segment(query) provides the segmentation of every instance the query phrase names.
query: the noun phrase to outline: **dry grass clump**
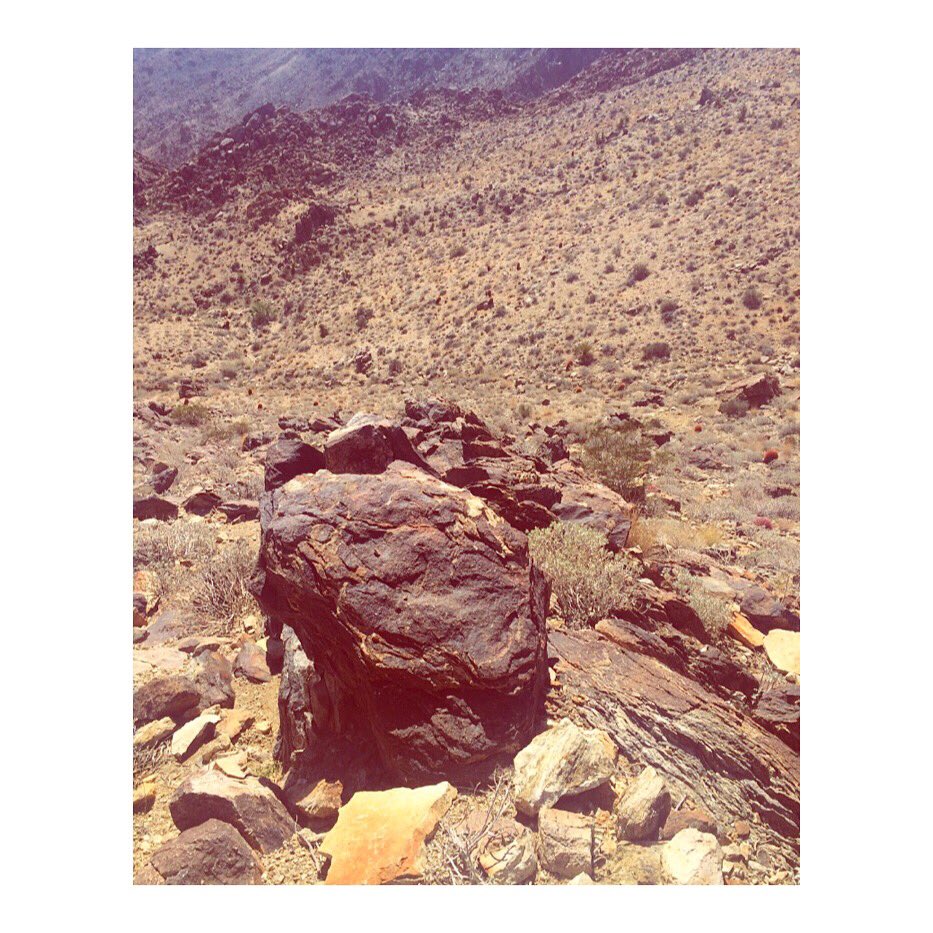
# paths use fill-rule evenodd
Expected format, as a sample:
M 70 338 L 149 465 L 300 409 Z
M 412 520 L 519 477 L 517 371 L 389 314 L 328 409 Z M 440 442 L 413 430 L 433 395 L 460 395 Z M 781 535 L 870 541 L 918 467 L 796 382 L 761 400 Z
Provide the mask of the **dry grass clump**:
M 254 601 L 247 584 L 255 566 L 256 554 L 245 542 L 237 542 L 213 555 L 200 570 L 192 591 L 192 602 L 196 609 L 211 617 L 225 622 L 229 622 L 246 612 Z
M 733 615 L 732 603 L 728 598 L 710 592 L 703 588 L 693 576 L 681 568 L 675 568 L 673 582 L 676 589 L 687 597 L 688 602 L 702 621 L 707 631 L 723 635 Z
M 557 522 L 546 528 L 532 531 L 529 535 L 529 549 L 533 559 L 550 581 L 560 615 L 573 627 L 585 627 L 603 618 L 612 611 L 628 605 L 637 575 L 635 564 L 628 558 L 610 553 L 606 548 L 607 537 L 599 532 L 579 525 Z
M 197 426 L 205 424 L 210 421 L 212 414 L 209 408 L 204 404 L 197 402 L 190 402 L 187 404 L 181 404 L 174 407 L 170 415 L 172 421 L 176 424 L 190 426 Z
M 657 547 L 669 547 L 679 549 L 702 550 L 715 547 L 723 542 L 725 535 L 721 528 L 711 524 L 696 525 L 670 518 L 638 518 L 632 525 L 628 542 L 630 546 L 638 546 L 646 553 Z
M 134 541 L 133 560 L 134 570 L 140 567 L 171 567 L 180 562 L 190 563 L 209 558 L 214 546 L 214 535 L 209 527 L 199 524 L 176 521 L 171 523 L 161 523 L 151 526 L 137 524 L 134 531 Z

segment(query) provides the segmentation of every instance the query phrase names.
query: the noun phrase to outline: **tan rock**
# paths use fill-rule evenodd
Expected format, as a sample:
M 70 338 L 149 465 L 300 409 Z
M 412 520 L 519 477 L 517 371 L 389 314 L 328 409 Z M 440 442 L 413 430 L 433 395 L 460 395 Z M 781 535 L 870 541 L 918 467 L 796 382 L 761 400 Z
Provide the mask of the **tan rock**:
M 176 723 L 169 716 L 145 724 L 135 731 L 133 739 L 133 750 L 138 750 L 153 747 L 170 737 L 176 728 Z
M 632 841 L 656 839 L 660 828 L 669 814 L 671 804 L 670 795 L 663 779 L 652 766 L 647 766 L 626 789 L 619 803 L 618 818 L 618 831 L 620 838 Z
M 551 806 L 565 795 L 582 793 L 606 783 L 613 775 L 616 758 L 616 747 L 606 733 L 595 729 L 582 729 L 566 718 L 553 727 L 535 737 L 514 759 L 514 782 L 515 804 L 518 810 L 529 815 L 535 815 L 544 807 Z
M 213 763 L 213 767 L 230 777 L 237 778 L 244 778 L 248 775 L 246 769 L 247 759 L 246 752 L 242 752 L 235 755 L 226 756 L 215 759 Z
M 590 876 L 585 873 L 580 873 L 566 883 L 572 885 L 591 885 L 595 884 L 594 880 Z
M 594 827 L 592 819 L 583 814 L 547 808 L 540 811 L 538 829 L 542 865 L 554 876 L 566 878 L 572 878 L 581 873 L 593 874 Z
M 358 792 L 340 809 L 336 825 L 324 838 L 319 851 L 331 858 L 325 884 L 383 884 L 395 881 L 416 881 L 422 878 L 424 845 L 457 795 L 457 790 L 446 781 L 439 784 L 413 788 L 399 788 L 376 792 Z
M 730 635 L 737 640 L 748 647 L 754 649 L 759 648 L 763 645 L 765 636 L 757 629 L 752 624 L 747 618 L 740 613 L 736 613 L 728 626 L 727 630 Z
M 253 724 L 255 717 L 242 709 L 233 708 L 225 711 L 221 722 L 217 725 L 216 730 L 217 734 L 222 735 L 226 735 L 230 740 L 235 742 L 243 732 Z
M 286 796 L 290 804 L 305 818 L 312 821 L 330 819 L 336 816 L 342 804 L 343 786 L 340 780 L 321 779 L 316 781 L 302 780 L 286 786 Z
M 723 853 L 718 841 L 714 835 L 700 832 L 692 827 L 681 831 L 663 847 L 661 857 L 664 876 L 668 882 L 680 885 L 723 885 L 722 865 L 723 861 Z
M 212 736 L 216 725 L 222 719 L 218 714 L 205 712 L 182 726 L 173 734 L 171 745 L 171 753 L 177 760 L 182 760 L 201 744 Z
M 773 629 L 764 638 L 764 648 L 770 661 L 781 671 L 799 676 L 800 672 L 800 633 L 792 631 L 779 629 Z

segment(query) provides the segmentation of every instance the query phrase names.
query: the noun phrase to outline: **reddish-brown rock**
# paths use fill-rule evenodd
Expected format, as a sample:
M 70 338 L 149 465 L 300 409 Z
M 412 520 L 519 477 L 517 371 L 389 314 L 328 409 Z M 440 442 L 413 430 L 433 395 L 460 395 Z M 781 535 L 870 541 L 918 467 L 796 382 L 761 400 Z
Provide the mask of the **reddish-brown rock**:
M 253 851 L 237 830 L 227 822 L 211 819 L 182 833 L 162 846 L 152 855 L 151 866 L 168 885 L 187 884 L 193 885 L 216 884 L 261 884 L 262 868 Z
M 385 765 L 408 780 L 470 774 L 494 755 L 517 751 L 529 739 L 545 688 L 547 582 L 529 561 L 526 539 L 473 495 L 445 483 L 414 466 L 395 461 L 381 475 L 335 474 L 325 470 L 300 478 L 270 495 L 264 504 L 258 586 L 261 601 L 272 616 L 293 629 L 312 660 L 319 685 L 315 698 L 315 729 L 344 733 L 356 731 L 373 741 Z

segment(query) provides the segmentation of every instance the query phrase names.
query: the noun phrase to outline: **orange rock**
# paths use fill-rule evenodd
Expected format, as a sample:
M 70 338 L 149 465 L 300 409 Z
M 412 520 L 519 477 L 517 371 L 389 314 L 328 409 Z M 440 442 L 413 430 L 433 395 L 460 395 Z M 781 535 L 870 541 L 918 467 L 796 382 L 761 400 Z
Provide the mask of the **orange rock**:
M 383 884 L 395 881 L 418 881 L 423 873 L 424 842 L 429 838 L 457 795 L 457 790 L 446 781 L 439 784 L 413 788 L 399 788 L 376 792 L 357 792 L 339 812 L 337 822 L 321 843 L 320 851 L 332 859 L 325 881 L 326 884 Z
M 758 648 L 762 646 L 764 642 L 764 635 L 752 625 L 750 621 L 744 616 L 737 612 L 733 618 L 728 627 L 729 634 L 750 648 Z

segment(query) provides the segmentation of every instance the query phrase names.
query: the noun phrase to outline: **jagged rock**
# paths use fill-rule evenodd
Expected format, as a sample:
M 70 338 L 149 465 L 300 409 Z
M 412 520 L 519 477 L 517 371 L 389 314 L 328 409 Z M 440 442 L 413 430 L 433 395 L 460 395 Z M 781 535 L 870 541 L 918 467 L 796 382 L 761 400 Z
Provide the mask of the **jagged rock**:
M 799 757 L 736 706 L 648 654 L 624 649 L 592 630 L 552 631 L 548 640 L 557 659 L 555 673 L 562 696 L 572 703 L 574 697 L 581 697 L 580 714 L 593 726 L 606 730 L 626 758 L 643 760 L 663 775 L 674 798 L 685 794 L 702 802 L 722 825 L 755 812 L 774 837 L 792 842 L 799 838 Z
M 272 676 L 266 659 L 265 653 L 259 646 L 252 642 L 247 642 L 241 647 L 234 664 L 234 673 L 256 683 L 265 683 L 270 681 Z
M 564 878 L 572 878 L 581 873 L 593 876 L 593 854 L 594 832 L 592 820 L 586 815 L 547 808 L 540 811 L 538 825 L 539 847 L 541 863 L 551 874 Z
M 311 685 L 315 676 L 312 663 L 305 653 L 297 636 L 289 626 L 283 626 L 282 633 L 284 652 L 278 698 L 279 728 L 273 755 L 287 770 L 294 756 L 299 755 L 308 747 L 312 736 L 313 716 L 311 708 Z
M 542 808 L 551 806 L 564 796 L 582 793 L 606 783 L 614 772 L 616 749 L 608 735 L 596 729 L 581 729 L 567 718 L 555 726 L 535 737 L 530 744 L 516 755 L 514 762 L 514 794 L 516 809 L 532 816 Z
M 545 656 L 547 583 L 529 560 L 526 540 L 475 497 L 405 463 L 394 462 L 380 475 L 318 473 L 300 478 L 273 494 L 264 506 L 257 592 L 270 617 L 292 627 L 314 664 L 319 683 L 315 728 L 369 737 L 388 768 L 407 779 L 476 773 L 491 756 L 517 750 L 526 741 L 542 702 L 546 676 Z
M 446 782 L 415 788 L 397 788 L 385 791 L 356 793 L 340 811 L 336 825 L 323 839 L 319 851 L 331 859 L 325 884 L 379 884 L 420 880 L 423 874 L 424 843 L 429 838 L 457 795 L 456 789 Z
M 228 823 L 213 818 L 199 825 L 184 831 L 177 837 L 164 844 L 151 856 L 151 866 L 167 884 L 189 884 L 193 885 L 216 884 L 260 884 L 262 879 L 262 866 L 250 847 L 239 833 Z
M 320 450 L 298 439 L 280 438 L 266 451 L 264 484 L 267 491 L 280 487 L 298 475 L 312 473 L 324 468 L 324 457 Z
M 317 781 L 300 778 L 291 781 L 292 773 L 283 789 L 290 806 L 306 821 L 317 821 L 331 819 L 336 816 L 342 804 L 343 786 L 339 780 L 329 780 L 323 777 Z
M 762 588 L 757 586 L 752 586 L 744 594 L 740 606 L 741 612 L 756 628 L 765 633 L 777 628 L 789 630 L 799 630 L 799 617 L 788 609 L 778 600 Z
M 254 721 L 254 715 L 242 709 L 230 709 L 223 716 L 221 723 L 217 726 L 216 731 L 219 735 L 227 736 L 232 741 L 236 741 L 239 737 Z
M 182 760 L 198 747 L 213 736 L 215 727 L 221 718 L 218 714 L 205 712 L 178 728 L 172 737 L 171 748 L 172 755 L 178 760 Z
M 178 517 L 178 507 L 176 503 L 155 495 L 149 495 L 133 499 L 133 518 L 139 520 L 154 519 L 160 521 L 172 521 Z
M 688 828 L 681 831 L 671 840 L 664 845 L 661 856 L 664 875 L 670 883 L 681 885 L 723 885 L 722 865 L 723 854 L 718 841 L 714 835 Z
M 800 633 L 773 628 L 764 638 L 763 647 L 769 659 L 775 667 L 786 673 L 790 673 L 800 676 Z
M 626 789 L 619 803 L 618 812 L 618 833 L 620 838 L 630 841 L 652 840 L 657 838 L 659 828 L 664 822 L 670 810 L 671 802 L 669 792 L 662 778 L 653 767 L 648 766 L 641 773 Z
M 205 516 L 209 514 L 221 504 L 221 497 L 212 491 L 198 488 L 191 493 L 183 502 L 183 507 L 187 513 L 200 516 Z
M 139 725 L 167 717 L 177 718 L 196 705 L 201 697 L 195 683 L 190 678 L 180 675 L 164 675 L 155 678 L 134 690 L 133 703 L 134 722 Z
M 498 819 L 493 825 L 488 835 L 482 840 L 477 849 L 477 860 L 489 879 L 498 884 L 524 884 L 535 880 L 538 868 L 534 835 L 530 830 L 513 820 L 507 819 Z
M 259 505 L 257 501 L 253 500 L 239 500 L 223 503 L 218 506 L 218 511 L 224 515 L 228 523 L 232 524 L 247 521 L 256 521 L 259 517 Z
M 754 649 L 762 646 L 764 642 L 764 635 L 752 625 L 750 621 L 741 614 L 736 613 L 730 622 L 727 629 L 728 633 L 747 647 Z
M 750 407 L 759 407 L 767 403 L 781 392 L 779 379 L 774 374 L 755 374 L 727 385 L 718 390 L 718 394 L 746 401 Z
M 231 824 L 253 848 L 266 853 L 280 848 L 293 834 L 294 822 L 274 792 L 257 778 L 251 777 L 241 780 L 231 778 L 216 770 L 207 770 L 192 775 L 177 789 L 168 806 L 178 829 L 184 830 L 212 819 L 218 819 Z
M 426 463 L 414 449 L 407 435 L 401 427 L 374 415 L 356 414 L 346 424 L 332 431 L 326 441 L 324 449 L 324 463 L 326 468 L 334 473 L 350 473 L 371 474 L 382 473 L 393 460 L 405 461 L 427 469 Z
M 160 601 L 160 583 L 158 577 L 152 570 L 139 570 L 134 574 L 133 581 L 134 627 L 143 626 L 158 608 Z
M 159 495 L 164 494 L 173 484 L 178 474 L 178 469 L 175 467 L 169 467 L 164 464 L 157 464 L 153 469 L 150 478 L 150 482 L 155 492 Z
M 265 433 L 259 433 L 257 434 L 250 434 L 245 436 L 242 443 L 241 448 L 245 453 L 271 443 L 274 439 L 272 435 Z
M 682 830 L 688 828 L 692 828 L 704 833 L 717 835 L 718 829 L 715 819 L 705 810 L 694 808 L 684 808 L 680 810 L 671 809 L 659 833 L 659 838 L 665 841 L 670 840 Z
M 195 677 L 195 683 L 200 694 L 198 708 L 203 711 L 209 707 L 216 706 L 223 708 L 232 708 L 236 700 L 232 681 L 232 665 L 218 650 L 205 650 L 198 653 L 199 669 Z
M 800 747 L 800 686 L 785 684 L 774 689 L 761 693 L 753 712 L 753 718 L 770 732 L 777 736 L 791 748 L 798 752 Z

